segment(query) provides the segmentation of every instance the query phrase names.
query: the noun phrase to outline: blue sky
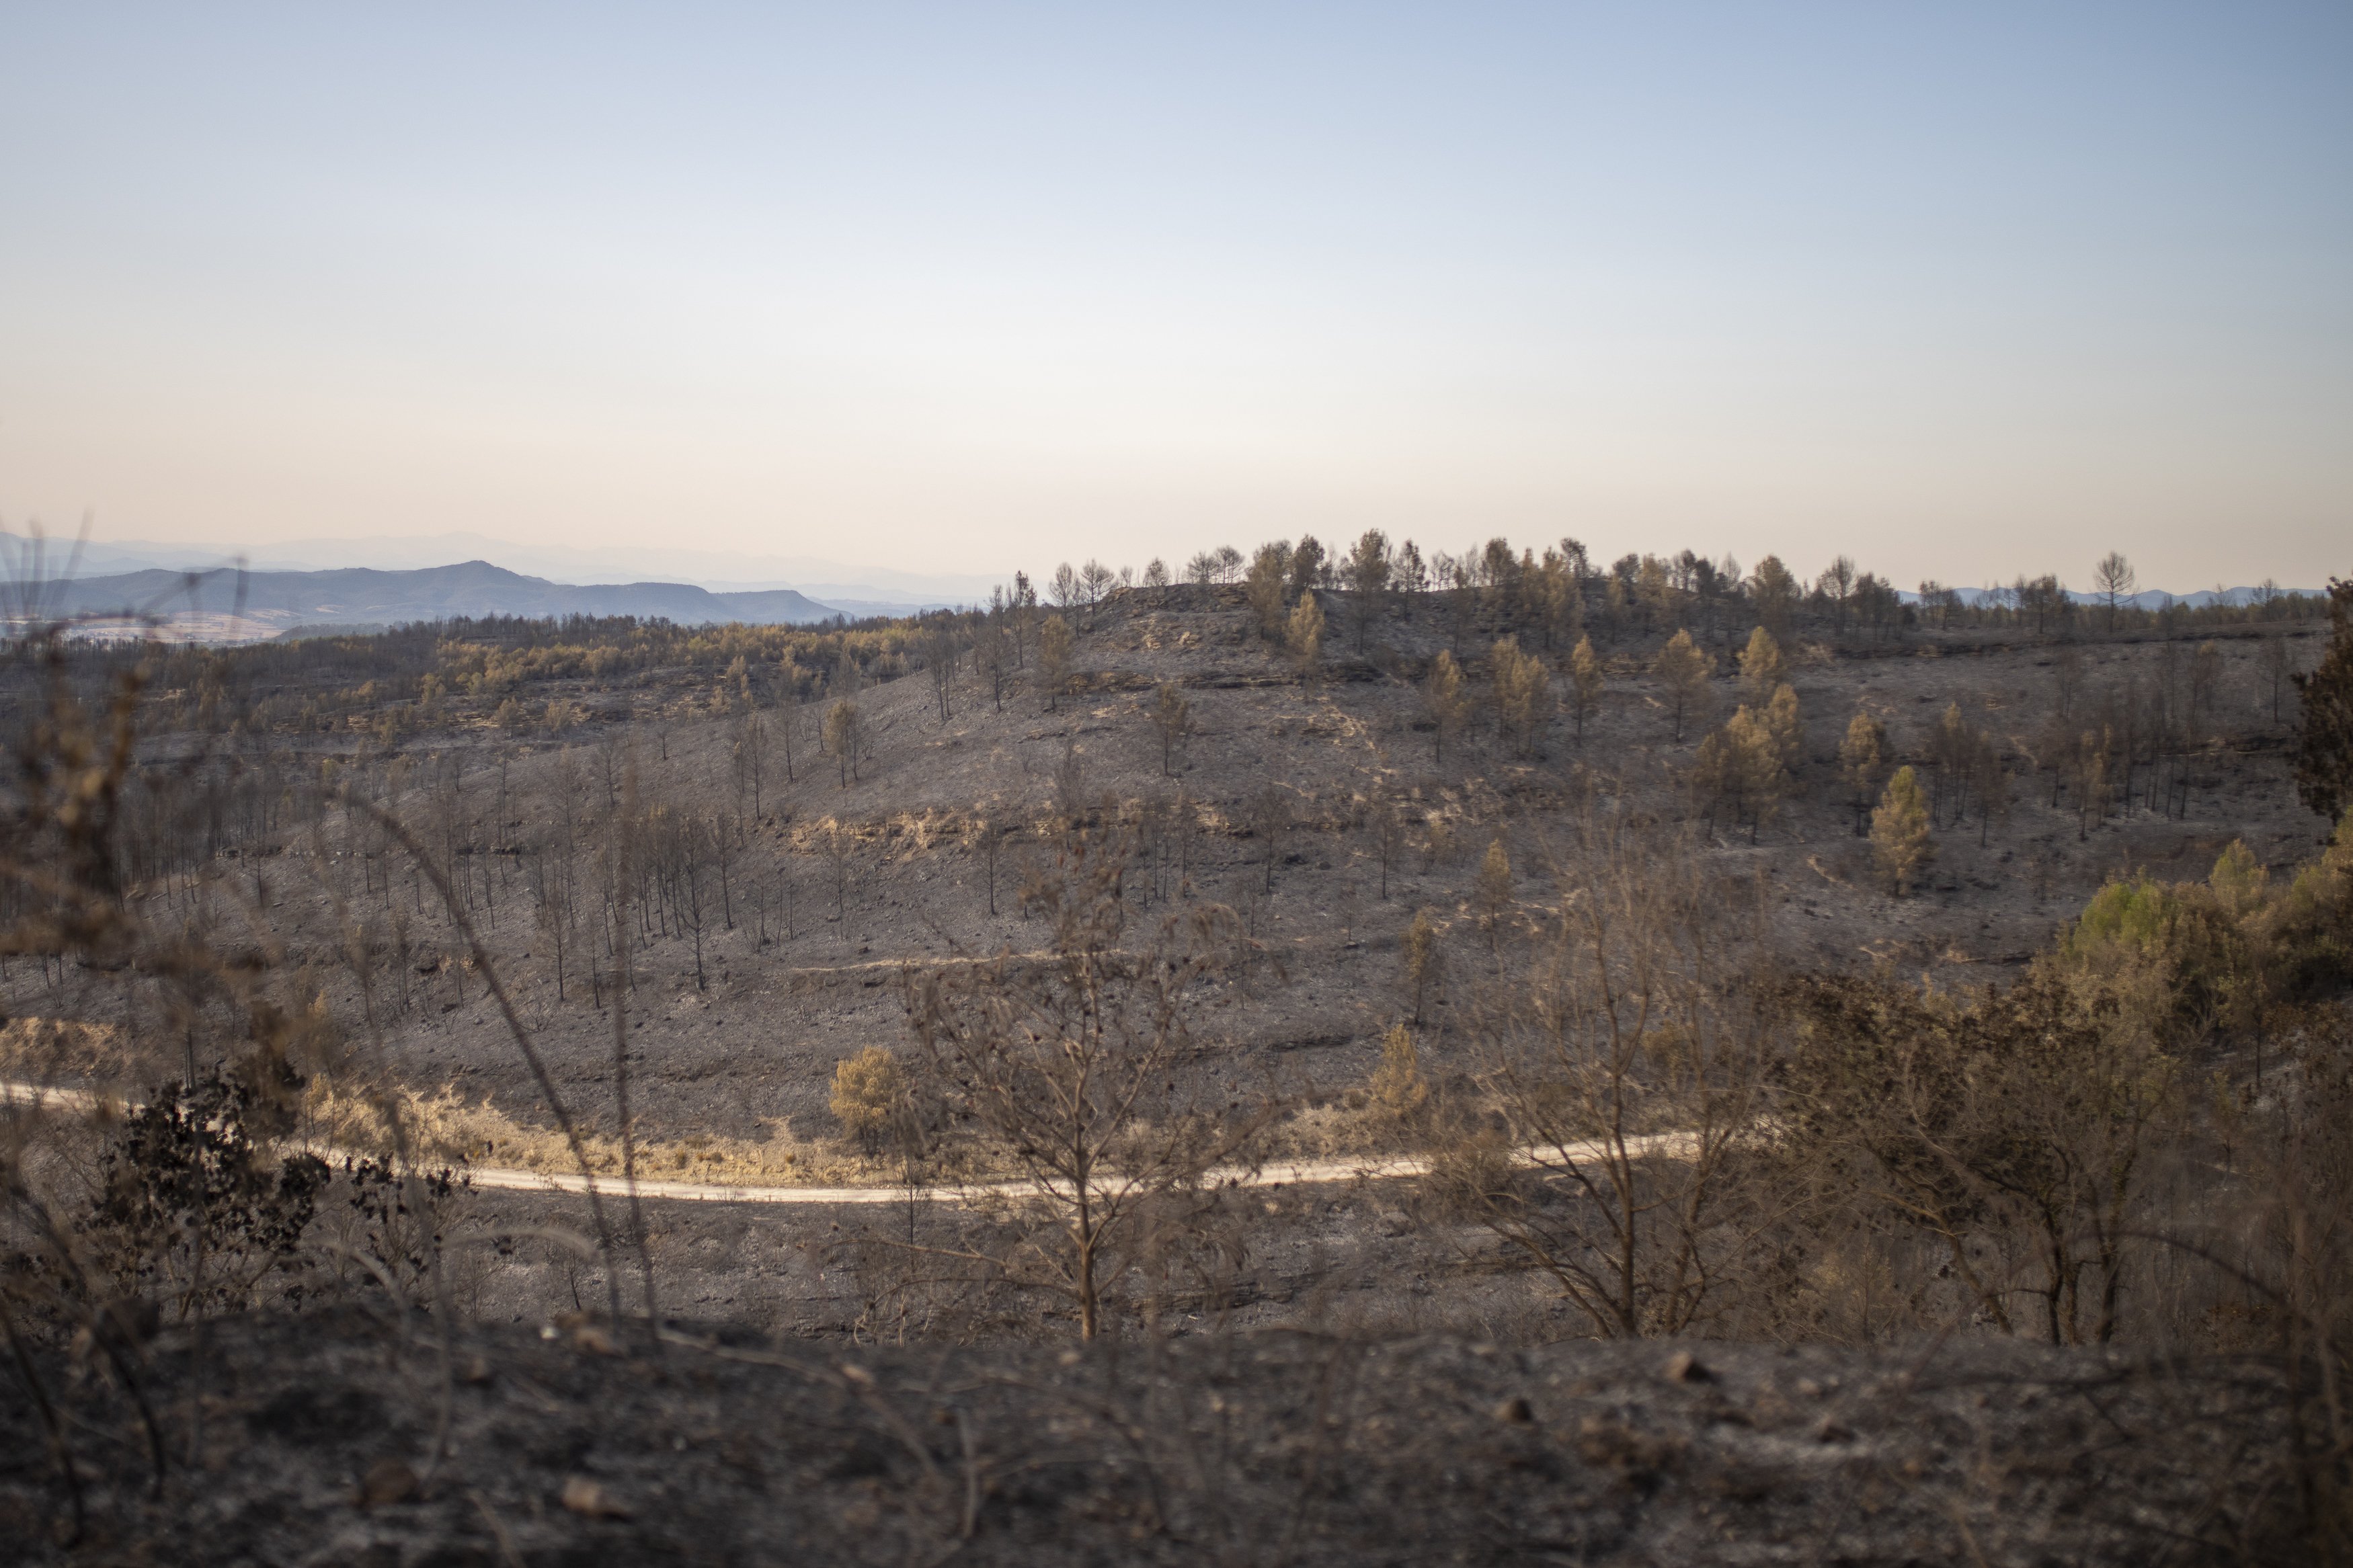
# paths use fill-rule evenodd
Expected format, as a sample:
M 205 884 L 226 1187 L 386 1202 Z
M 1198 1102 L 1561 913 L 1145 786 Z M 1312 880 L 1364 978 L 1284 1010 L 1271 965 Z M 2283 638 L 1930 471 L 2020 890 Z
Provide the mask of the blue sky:
M 1577 534 L 1600 550 L 1778 551 L 1804 571 L 1843 551 L 1905 583 L 2055 571 L 2078 583 L 2110 547 L 2174 590 L 2353 567 L 2353 7 L 1795 5 L 1699 6 L 16 6 L 0 8 L 0 522 L 98 516 L 101 536 L 238 541 L 471 530 L 540 543 L 679 545 L 982 572 L 1378 526 L 1435 545 Z

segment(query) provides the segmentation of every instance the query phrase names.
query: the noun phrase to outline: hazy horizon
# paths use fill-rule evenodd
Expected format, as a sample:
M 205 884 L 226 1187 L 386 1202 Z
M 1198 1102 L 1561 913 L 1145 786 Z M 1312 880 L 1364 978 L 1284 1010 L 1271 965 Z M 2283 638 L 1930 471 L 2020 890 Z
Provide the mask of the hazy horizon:
M 578 585 L 668 582 L 695 584 L 717 593 L 795 588 L 814 596 L 917 605 L 984 603 L 991 587 L 1008 586 L 1017 571 L 1041 584 L 1059 563 L 1040 560 L 1010 563 L 997 573 L 923 573 L 807 557 L 632 547 L 591 548 L 527 544 L 470 533 L 290 540 L 248 548 L 214 542 L 109 541 L 69 534 L 40 537 L 43 575 L 100 576 L 147 568 L 240 567 L 256 572 L 321 572 L 356 568 L 395 572 L 457 565 L 478 560 L 530 576 Z M 2315 595 L 2326 591 L 2322 581 L 2300 582 L 2267 574 L 2187 586 L 2140 578 L 2135 595 L 2191 600 L 2215 590 L 2270 589 Z M 0 567 L 30 566 L 29 540 L 0 524 L 0 542 L 14 552 Z M 2082 596 L 2097 596 L 2094 574 L 2089 566 L 2076 573 L 2056 572 L 2062 586 Z M 1942 582 L 1968 595 L 2005 587 L 2019 573 L 2010 578 Z M 1163 559 L 1174 577 L 1183 581 L 1187 561 Z M 1542 551 L 1554 542 L 1519 539 L 1513 544 Z M 1111 567 L 1138 570 L 1146 563 L 1113 558 Z M 1908 598 L 1920 583 L 1890 580 Z M 1812 563 L 1788 563 L 1810 583 Z M 1481 541 L 1455 542 L 1463 552 L 1477 552 Z
M 1778 553 L 1806 573 L 1842 552 L 1905 586 L 2052 572 L 2080 587 L 2109 548 L 2168 592 L 2262 580 L 2309 587 L 2353 564 L 2353 17 L 2337 6 L 1978 8 L 1947 16 L 1820 5 L 1778 9 L 1193 9 L 1160 17 L 1064 8 L 321 14 L 297 8 L 86 8 L 13 18 L 0 291 L 0 523 L 69 534 L 87 508 L 101 538 L 230 543 L 475 532 L 547 551 L 687 550 L 955 577 L 1097 556 L 1116 563 L 1374 526 L 1451 550 L 1493 534 L 1625 551 Z

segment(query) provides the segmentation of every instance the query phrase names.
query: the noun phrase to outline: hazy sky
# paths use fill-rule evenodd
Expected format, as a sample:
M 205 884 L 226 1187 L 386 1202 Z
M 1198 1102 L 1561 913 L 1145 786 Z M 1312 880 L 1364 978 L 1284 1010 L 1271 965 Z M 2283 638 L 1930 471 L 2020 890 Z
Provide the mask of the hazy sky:
M 1806 571 L 1841 550 L 1906 584 L 2054 570 L 2082 586 L 2097 553 L 2123 547 L 2153 587 L 2353 573 L 2353 5 L 2332 4 L 1526 5 L 0 5 L 0 521 L 99 516 L 100 536 L 242 541 L 471 529 L 533 542 L 684 544 L 973 572 L 1378 527 L 1450 548 L 1493 533 L 1626 549 L 1778 552 Z

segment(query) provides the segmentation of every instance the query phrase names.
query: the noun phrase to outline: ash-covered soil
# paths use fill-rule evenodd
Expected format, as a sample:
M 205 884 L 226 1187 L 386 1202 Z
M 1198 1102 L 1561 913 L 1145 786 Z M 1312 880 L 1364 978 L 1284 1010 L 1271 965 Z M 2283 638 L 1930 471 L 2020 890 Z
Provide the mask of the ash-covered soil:
M 1402 1184 L 1370 1183 L 1236 1195 L 1250 1230 L 1228 1275 L 1146 1312 L 1159 1335 L 1066 1351 L 1069 1324 L 1030 1300 L 911 1282 L 915 1244 L 972 1221 L 946 1205 L 827 1210 L 649 1204 L 648 1243 L 664 1310 L 698 1330 L 662 1346 L 558 1320 L 605 1300 L 605 1279 L 553 1234 L 592 1230 L 580 1199 L 478 1192 L 451 1205 L 448 1285 L 470 1327 L 444 1348 L 432 1323 L 344 1314 L 237 1321 L 152 1344 L 138 1381 L 166 1461 L 158 1490 L 132 1399 L 90 1367 L 28 1352 L 62 1415 L 62 1461 L 25 1396 L 0 1402 L 0 1553 L 30 1561 L 421 1564 L 620 1563 L 2183 1563 L 2297 1560 L 2286 1391 L 2256 1363 L 2171 1364 L 1964 1338 L 1902 1352 L 1549 1342 L 1583 1331 L 1553 1290 L 1482 1232 L 1415 1209 Z M 1193 1022 L 1222 1075 L 1323 1112 L 1365 1083 L 1382 1031 L 1404 1013 L 1397 938 L 1418 908 L 1441 923 L 1451 989 L 1431 999 L 1419 1058 L 1433 1079 L 1461 1074 L 1474 1044 L 1452 1021 L 1559 902 L 1544 849 L 1585 808 L 1677 816 L 1702 722 L 1680 741 L 1630 647 L 1582 739 L 1557 719 L 1533 756 L 1484 732 L 1436 751 L 1406 670 L 1442 640 L 1426 619 L 1380 627 L 1397 659 L 1357 658 L 1343 636 L 1309 682 L 1250 627 L 1230 593 L 1116 601 L 1078 641 L 1086 690 L 1053 704 L 1017 679 L 1000 708 L 967 679 L 944 718 L 923 679 L 860 693 L 875 750 L 846 789 L 826 759 L 765 795 L 701 945 L 669 929 L 637 954 L 628 1036 L 641 1131 L 683 1163 L 701 1136 L 829 1135 L 833 1064 L 865 1044 L 904 1044 L 903 967 L 1039 945 L 1011 891 L 1059 812 L 1189 798 L 1198 828 L 1135 888 L 1146 919 L 1199 899 L 1233 904 L 1276 958 L 1217 995 Z M 2234 837 L 2275 868 L 2308 855 L 2316 822 L 2296 804 L 2252 640 L 2225 640 L 2212 725 L 2166 799 L 2088 826 L 2035 763 L 2055 700 L 2052 645 L 1918 641 L 1897 648 L 1790 650 L 1806 731 L 1800 796 L 1758 831 L 1702 833 L 1702 855 L 1755 889 L 1763 944 L 1794 968 L 1897 970 L 1956 986 L 2008 977 L 2112 874 L 2199 878 Z M 463 775 L 438 796 L 429 752 L 393 803 L 440 843 L 467 842 L 480 929 L 565 1094 L 593 1124 L 613 1126 L 612 1019 L 583 993 L 577 952 L 561 998 L 524 857 L 564 780 L 601 791 L 607 757 L 633 756 L 640 796 L 684 813 L 726 804 L 733 717 L 699 711 L 565 742 L 437 736 Z M 410 1084 L 541 1115 L 501 1016 L 417 881 L 333 823 L 237 870 L 201 911 L 316 973 L 340 1018 L 362 1012 L 336 954 L 402 915 L 408 963 L 378 970 L 374 1025 L 347 1031 Z M 1858 708 L 1880 717 L 1906 761 L 1950 701 L 1998 737 L 2017 774 L 2006 813 L 1942 825 L 1934 878 L 1904 900 L 1877 889 L 1834 772 L 1839 735 Z M 101 1018 L 114 980 L 19 964 L 0 975 L 14 1016 Z M 1513 856 L 1518 922 L 1490 947 L 1467 901 L 1483 851 L 1500 838 Z M 2083 709 L 2149 679 L 2160 644 L 2084 644 Z M 1167 777 L 1144 708 L 1161 679 L 1190 697 L 1198 728 Z M 1384 873 L 1369 806 L 1403 801 L 1415 826 Z M 80 1479 L 87 1525 L 70 1542 L 55 1529 L 73 1512 L 61 1465 Z M 144 1079 L 174 1069 L 172 1041 L 145 1035 Z M 979 822 L 1014 830 L 992 866 Z
M 639 1130 L 649 1138 L 829 1136 L 832 1067 L 864 1045 L 904 1045 L 903 966 L 1038 950 L 1044 935 L 1017 907 L 1021 867 L 1048 852 L 1046 825 L 1074 802 L 1192 804 L 1199 825 L 1132 889 L 1146 921 L 1192 899 L 1231 904 L 1279 963 L 1229 987 L 1196 1024 L 1241 1079 L 1313 1100 L 1362 1082 L 1403 1005 L 1396 949 L 1416 910 L 1429 909 L 1443 931 L 1455 983 L 1430 1000 L 1424 1040 L 1441 1052 L 1463 1001 L 1495 964 L 1472 915 L 1472 884 L 1488 844 L 1501 837 L 1514 860 L 1518 924 L 1533 931 L 1562 895 L 1541 868 L 1588 804 L 1679 819 L 1695 811 L 1683 783 L 1703 737 L 1743 699 L 1725 646 L 1709 704 L 1678 738 L 1649 660 L 1657 638 L 1611 650 L 1611 678 L 1582 736 L 1561 712 L 1532 750 L 1475 724 L 1440 754 L 1411 674 L 1450 640 L 1431 616 L 1383 616 L 1358 654 L 1337 610 L 1323 669 L 1308 681 L 1254 626 L 1238 591 L 1187 588 L 1117 595 L 1077 637 L 1076 692 L 1050 701 L 1026 673 L 1008 681 L 1000 701 L 969 672 L 957 678 L 944 719 L 928 679 L 909 678 L 859 693 L 872 751 L 850 783 L 815 747 L 816 704 L 804 710 L 797 778 L 775 772 L 700 943 L 636 912 L 653 940 L 636 958 L 630 1026 Z M 2163 803 L 2137 800 L 2090 829 L 2048 768 L 2061 643 L 1915 635 L 1902 643 L 1787 648 L 1806 737 L 1796 796 L 1761 828 L 1701 832 L 1713 870 L 1761 884 L 1767 945 L 1796 968 L 1891 968 L 1958 987 L 2010 979 L 2106 879 L 2143 869 L 2169 879 L 2202 878 L 2233 837 L 2277 870 L 2307 858 L 2322 832 L 2289 781 L 2289 727 L 2274 718 L 2258 637 L 2224 635 L 2208 730 Z M 288 854 L 262 868 L 270 902 L 252 918 L 293 957 L 316 960 L 339 1007 L 360 1006 L 335 970 L 353 921 L 408 920 L 431 973 L 382 977 L 385 1047 L 401 1078 L 424 1089 L 448 1085 L 530 1121 L 543 1114 L 501 1018 L 413 874 L 394 855 L 370 894 L 353 862 Z M 533 841 L 562 787 L 600 798 L 625 752 L 643 800 L 687 812 L 730 805 L 734 717 L 693 712 L 561 741 L 503 742 L 470 731 L 418 742 L 408 792 L 392 803 L 431 838 L 448 812 L 475 822 L 486 850 Z M 1931 877 L 1913 897 L 1881 889 L 1837 773 L 1840 739 L 1857 710 L 1884 722 L 1898 760 L 1927 765 L 1933 726 L 1954 702 L 1994 738 L 2012 774 L 2005 810 L 1942 824 Z M 592 1116 L 610 1116 L 611 1016 L 591 1003 L 575 952 L 562 1000 L 522 854 L 489 852 L 468 862 L 487 893 L 473 916 L 565 1093 Z M 2095 724 L 2110 700 L 2154 689 L 2162 658 L 2188 658 L 2194 641 L 2083 641 L 2072 725 Z M 1162 680 L 1184 690 L 1195 725 L 1166 774 L 1147 710 Z M 1370 806 L 1398 801 L 1413 823 L 1384 876 Z M 1495 627 L 1462 638 L 1473 689 Z M 2293 658 L 2307 665 L 2320 647 L 2314 627 L 2292 627 Z M 427 784 L 455 763 L 462 781 L 446 799 Z M 57 1002 L 28 991 L 13 1011 L 41 1014 Z M 1271 836 L 1261 808 L 1270 791 L 1284 806 Z
M 69 1542 L 71 1506 L 26 1402 L 0 1405 L 0 1528 L 16 1562 L 341 1564 L 862 1563 L 2114 1563 L 2276 1561 L 2295 1551 L 2277 1477 L 2285 1407 L 2276 1383 L 2249 1365 L 2145 1366 L 2119 1357 L 1962 1341 L 1890 1354 L 1704 1343 L 1562 1344 L 1519 1352 L 1448 1338 L 1376 1342 L 1295 1332 L 1225 1333 L 1053 1351 L 854 1348 L 675 1333 L 657 1352 L 628 1328 L 469 1330 L 445 1350 L 427 1319 L 388 1323 L 357 1314 L 216 1323 L 200 1366 L 185 1333 L 151 1346 L 144 1384 L 168 1458 L 159 1490 L 126 1400 L 84 1388 L 70 1434 L 86 1523 Z
M 1231 1190 L 1189 1228 L 1198 1257 L 1158 1303 L 1144 1278 L 1123 1278 L 1111 1293 L 1131 1323 L 1154 1315 L 1164 1329 L 1190 1333 L 1219 1326 L 1371 1335 L 1442 1331 L 1524 1344 L 1589 1332 L 1589 1326 L 1547 1275 L 1487 1229 L 1420 1199 L 1409 1181 L 1360 1180 Z M 716 1201 L 648 1201 L 642 1212 L 660 1310 L 766 1337 L 1022 1342 L 1071 1337 L 1078 1326 L 1071 1304 L 969 1279 L 942 1278 L 913 1247 L 957 1247 L 986 1229 L 984 1217 L 957 1203 L 927 1199 L 910 1204 L 775 1205 Z M 447 1206 L 445 1279 L 459 1310 L 488 1323 L 532 1323 L 604 1304 L 607 1290 L 602 1265 L 584 1248 L 596 1229 L 586 1200 L 572 1194 L 473 1191 Z M 607 1213 L 626 1254 L 633 1248 L 625 1197 L 610 1193 Z M 636 1265 L 624 1267 L 624 1300 L 638 1300 Z M 581 1240 L 571 1247 L 548 1239 L 557 1232 Z

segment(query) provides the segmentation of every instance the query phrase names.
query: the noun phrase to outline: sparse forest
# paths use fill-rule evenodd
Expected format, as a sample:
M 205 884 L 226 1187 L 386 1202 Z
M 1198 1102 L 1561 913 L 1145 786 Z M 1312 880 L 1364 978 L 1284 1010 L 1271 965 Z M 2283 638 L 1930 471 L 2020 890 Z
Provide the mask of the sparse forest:
M 1465 1522 L 1435 1502 L 1398 1538 L 1483 1559 L 1661 1504 L 1739 1537 L 1835 1475 L 1836 1513 L 1803 1525 L 1829 1555 L 1903 1556 L 1873 1529 L 1971 1534 L 1954 1562 L 2167 1553 L 2187 1562 L 2346 1561 L 2353 1552 L 2353 587 L 2148 608 L 2122 553 L 2098 562 L 2085 599 L 2046 574 L 1969 592 L 1858 570 L 1489 543 L 1456 555 L 1370 533 L 1023 576 L 975 609 L 807 628 L 473 620 L 232 648 L 93 642 L 20 620 L 0 685 L 11 758 L 0 902 L 5 1318 L 18 1391 L 2 1500 L 60 1562 L 111 1550 L 248 1451 L 335 1447 L 371 1519 L 414 1506 L 504 1562 L 552 1561 L 567 1516 L 650 1532 L 697 1499 L 803 1510 L 741 1552 L 817 1539 L 893 1559 L 1020 1555 L 1038 1510 L 1065 1507 L 1144 1561 L 1350 1561 L 1342 1472 L 1447 1464 L 1421 1437 L 1532 1480 L 1527 1523 Z M 685 1468 L 596 1468 L 587 1437 L 517 1437 L 561 1489 L 554 1521 L 471 1472 L 509 1395 L 556 1406 L 596 1379 Z M 713 1412 L 754 1381 L 791 1392 L 823 1443 L 760 1457 Z M 269 1376 L 271 1333 L 332 1325 L 311 1377 L 376 1413 L 350 1417 Z M 266 1559 L 290 1494 L 221 1515 L 221 1556 Z

